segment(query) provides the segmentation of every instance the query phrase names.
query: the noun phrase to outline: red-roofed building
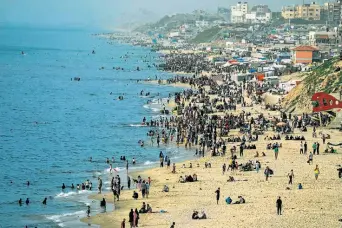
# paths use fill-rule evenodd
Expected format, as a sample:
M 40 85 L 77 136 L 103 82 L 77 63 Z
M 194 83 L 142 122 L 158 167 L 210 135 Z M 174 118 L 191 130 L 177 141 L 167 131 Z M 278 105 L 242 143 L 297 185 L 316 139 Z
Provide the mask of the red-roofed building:
M 313 62 L 318 61 L 320 60 L 320 56 L 319 49 L 315 47 L 311 46 L 299 46 L 293 49 L 292 49 L 294 53 L 293 54 L 293 58 L 294 63 L 300 63 L 309 64 Z

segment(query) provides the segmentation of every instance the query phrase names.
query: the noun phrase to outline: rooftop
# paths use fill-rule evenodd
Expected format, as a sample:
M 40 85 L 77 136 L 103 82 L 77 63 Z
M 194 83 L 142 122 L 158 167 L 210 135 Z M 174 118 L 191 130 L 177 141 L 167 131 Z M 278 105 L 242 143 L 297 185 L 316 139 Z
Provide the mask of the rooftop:
M 318 48 L 311 46 L 299 46 L 291 50 L 298 51 L 315 51 L 319 50 Z

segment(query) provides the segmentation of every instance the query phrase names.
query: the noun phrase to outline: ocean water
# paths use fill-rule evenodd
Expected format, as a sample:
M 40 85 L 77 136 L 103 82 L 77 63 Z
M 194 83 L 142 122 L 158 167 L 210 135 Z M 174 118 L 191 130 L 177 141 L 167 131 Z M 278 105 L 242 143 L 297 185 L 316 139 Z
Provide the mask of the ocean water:
M 78 219 L 85 216 L 86 205 L 91 205 L 93 213 L 100 213 L 99 202 L 93 202 L 87 199 L 90 191 L 77 192 L 66 189 L 63 193 L 61 187 L 62 183 L 68 185 L 81 183 L 88 179 L 92 181 L 95 190 L 97 186 L 96 178 L 101 175 L 106 182 L 109 168 L 104 159 L 114 157 L 118 161 L 112 165 L 124 171 L 125 164 L 118 159 L 124 154 L 130 161 L 135 156 L 138 164 L 130 169 L 149 167 L 157 164 L 159 151 L 163 150 L 171 157 L 171 161 L 178 160 L 190 156 L 190 152 L 168 145 L 157 148 L 147 144 L 143 149 L 137 144 L 140 139 L 148 142 L 147 134 L 148 128 L 139 126 L 144 116 L 148 119 L 158 116 L 160 105 L 155 101 L 159 97 L 165 97 L 181 89 L 177 88 L 137 83 L 136 80 L 156 76 L 164 78 L 171 76 L 153 68 L 149 69 L 147 65 L 152 63 L 158 55 L 145 48 L 115 43 L 109 44 L 108 40 L 92 35 L 92 31 L 54 30 L 11 28 L 0 28 L 0 35 L 0 174 L 0 227 L 70 227 L 89 227 Z M 30 205 L 19 206 L 17 200 L 30 198 Z M 151 92 L 151 97 L 140 97 L 140 90 Z M 45 207 L 41 203 L 45 196 L 49 198 Z M 115 99 L 121 94 L 126 98 L 122 101 Z M 113 67 L 124 67 L 123 71 L 113 70 Z M 155 102 L 151 105 L 145 105 L 149 99 Z M 80 77 L 81 81 L 72 81 L 73 77 Z M 87 161 L 90 156 L 94 157 L 92 163 Z M 138 65 L 142 71 L 135 71 Z M 25 185 L 30 180 L 30 186 Z M 107 210 L 113 210 L 110 206 Z M 129 57 L 120 58 L 125 55 Z

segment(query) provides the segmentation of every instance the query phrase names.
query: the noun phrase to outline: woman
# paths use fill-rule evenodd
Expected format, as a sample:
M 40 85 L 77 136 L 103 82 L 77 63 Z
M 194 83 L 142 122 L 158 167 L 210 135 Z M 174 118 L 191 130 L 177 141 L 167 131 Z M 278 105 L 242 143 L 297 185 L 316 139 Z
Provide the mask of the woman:
M 274 149 L 275 156 L 275 160 L 277 160 L 279 151 L 279 149 L 277 145 Z
M 315 169 L 314 170 L 315 178 L 317 181 L 318 178 L 319 173 L 320 175 L 320 171 L 317 164 Z
M 138 227 L 139 214 L 137 208 L 136 208 L 133 214 L 133 227 Z

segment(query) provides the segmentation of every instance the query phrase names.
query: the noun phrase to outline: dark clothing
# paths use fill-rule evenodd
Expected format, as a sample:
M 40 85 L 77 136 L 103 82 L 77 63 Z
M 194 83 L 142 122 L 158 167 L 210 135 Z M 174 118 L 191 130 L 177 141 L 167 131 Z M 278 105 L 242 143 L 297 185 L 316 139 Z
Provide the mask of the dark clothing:
M 279 198 L 276 202 L 277 208 L 277 214 L 280 215 L 281 215 L 282 207 L 282 200 L 280 199 Z
M 216 195 L 217 205 L 220 197 L 220 190 L 219 189 L 215 191 Z

